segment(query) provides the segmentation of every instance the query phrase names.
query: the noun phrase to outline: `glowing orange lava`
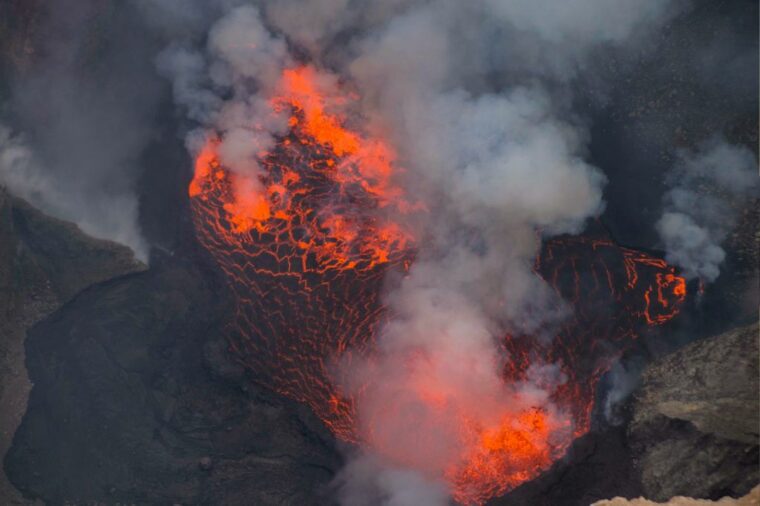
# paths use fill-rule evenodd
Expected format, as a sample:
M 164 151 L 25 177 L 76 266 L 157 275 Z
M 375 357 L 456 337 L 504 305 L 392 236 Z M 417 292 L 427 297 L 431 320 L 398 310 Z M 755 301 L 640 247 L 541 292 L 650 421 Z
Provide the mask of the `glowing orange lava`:
M 272 110 L 289 116 L 289 131 L 278 139 L 275 147 L 258 158 L 264 173 L 254 181 L 219 164 L 219 139 L 211 138 L 196 156 L 194 176 L 188 189 L 198 238 L 220 267 L 236 300 L 236 312 L 226 332 L 232 353 L 257 381 L 291 398 L 306 403 L 340 439 L 359 443 L 354 402 L 333 385 L 334 361 L 371 356 L 376 330 L 386 317 L 379 295 L 383 279 L 390 270 L 405 271 L 413 258 L 414 237 L 395 217 L 421 207 L 409 201 L 393 178 L 399 171 L 392 148 L 382 141 L 349 128 L 344 112 L 352 99 L 321 85 L 319 72 L 308 66 L 285 70 L 276 96 L 269 97 Z M 676 315 L 686 295 L 686 283 L 663 260 L 602 240 L 562 238 L 547 242 L 535 268 L 576 310 L 576 316 L 551 343 L 520 336 L 506 336 L 502 347 L 509 358 L 502 375 L 507 385 L 524 379 L 532 362 L 559 363 L 567 379 L 552 395 L 560 410 L 552 413 L 535 406 L 514 407 L 506 405 L 486 422 L 447 405 L 446 394 L 438 385 L 423 385 L 416 391 L 422 403 L 443 416 L 453 417 L 460 457 L 449 464 L 444 475 L 456 500 L 464 504 L 479 504 L 539 475 L 564 453 L 574 437 L 588 431 L 596 382 L 636 333 L 637 324 L 661 325 Z
M 485 430 L 474 430 L 473 434 L 475 438 L 469 447 L 464 466 L 451 468 L 448 478 L 454 485 L 454 498 L 464 504 L 478 504 L 535 477 L 550 466 L 553 461 L 560 457 L 567 447 L 559 442 L 552 441 L 552 435 L 565 433 L 571 423 L 569 419 L 561 420 L 539 408 L 531 408 L 516 414 L 506 415 L 499 425 Z M 564 439 L 569 439 L 566 434 Z
M 392 182 L 394 157 L 392 150 L 379 140 L 365 138 L 343 127 L 341 117 L 326 113 L 324 100 L 315 83 L 315 71 L 308 66 L 284 71 L 280 94 L 271 98 L 272 109 L 279 111 L 286 107 L 290 115 L 291 135 L 284 138 L 278 147 L 276 157 L 269 153 L 260 154 L 268 173 L 262 181 L 252 181 L 220 167 L 215 150 L 219 140 L 211 138 L 197 155 L 194 177 L 190 184 L 189 195 L 204 200 L 219 194 L 225 214 L 218 217 L 225 221 L 222 228 L 238 234 L 235 242 L 245 241 L 252 230 L 275 236 L 277 241 L 294 245 L 302 254 L 301 263 L 306 270 L 331 268 L 352 269 L 359 267 L 366 269 L 388 262 L 407 251 L 410 235 L 401 226 L 385 218 L 382 209 L 391 207 L 398 212 L 405 212 L 414 207 L 403 199 L 401 189 Z M 308 171 L 299 171 L 295 167 L 308 166 Z M 316 255 L 316 262 L 309 262 L 309 255 Z

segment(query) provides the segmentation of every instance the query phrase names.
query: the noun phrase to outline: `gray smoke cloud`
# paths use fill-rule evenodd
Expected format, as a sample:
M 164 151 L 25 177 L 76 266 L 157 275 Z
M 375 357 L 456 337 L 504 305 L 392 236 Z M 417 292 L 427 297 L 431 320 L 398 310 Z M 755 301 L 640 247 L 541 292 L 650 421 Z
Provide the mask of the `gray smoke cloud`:
M 98 2 L 66 0 L 36 8 L 42 11 L 30 36 L 28 59 L 9 79 L 11 93 L 5 108 L 8 113 L 4 121 L 7 125 L 0 145 L 6 161 L 0 168 L 0 181 L 11 191 L 52 215 L 75 222 L 86 232 L 97 237 L 114 240 L 130 246 L 139 258 L 146 260 L 149 247 L 141 232 L 138 217 L 139 204 L 135 188 L 142 169 L 140 158 L 145 147 L 154 135 L 152 122 L 160 96 L 161 84 L 151 66 L 151 37 L 134 37 L 134 28 L 140 18 L 128 5 L 104 6 Z
M 283 69 L 292 63 L 284 40 L 272 34 L 263 24 L 258 9 L 246 5 L 233 8 L 214 24 L 210 29 L 204 50 L 173 45 L 160 53 L 156 61 L 160 73 L 172 80 L 175 100 L 199 126 L 187 134 L 186 143 L 192 153 L 196 153 L 210 137 L 219 139 L 217 150 L 220 161 L 236 175 L 235 190 L 237 199 L 243 202 L 259 194 L 261 170 L 258 161 L 259 154 L 273 148 L 276 135 L 283 134 L 287 128 L 287 114 L 274 111 L 267 100 L 279 80 Z
M 372 455 L 359 453 L 351 456 L 347 464 L 335 478 L 338 499 L 341 504 L 356 506 L 384 506 L 439 505 L 449 504 L 449 493 L 442 483 L 428 480 L 414 471 L 393 467 L 389 467 Z
M 38 158 L 28 142 L 22 135 L 0 124 L 0 183 L 15 195 L 23 198 L 51 215 L 74 222 L 85 232 L 95 237 L 112 240 L 129 246 L 139 260 L 146 261 L 148 256 L 148 248 L 138 226 L 138 201 L 131 188 L 118 186 L 108 193 L 103 190 L 107 183 L 100 178 L 108 174 L 97 174 L 95 180 L 82 181 L 68 178 L 81 176 L 76 174 L 67 177 L 61 166 L 68 166 L 68 162 L 62 162 L 60 166 L 53 168 Z M 107 168 L 113 160 L 107 159 L 102 161 Z
M 758 168 L 754 154 L 746 147 L 730 144 L 724 139 L 715 136 L 693 149 L 679 152 L 677 161 L 668 177 L 670 188 L 664 197 L 664 211 L 656 226 L 666 252 L 666 260 L 681 267 L 688 278 L 699 278 L 710 283 L 720 275 L 720 266 L 727 255 L 721 245 L 731 231 L 738 210 L 750 195 L 757 195 L 758 183 Z
M 628 361 L 626 362 L 616 361 L 611 367 L 606 376 L 606 380 L 609 384 L 609 390 L 606 395 L 603 402 L 603 414 L 608 423 L 612 425 L 620 425 L 624 420 L 617 409 L 629 396 L 638 386 L 640 382 L 640 377 L 645 365 L 637 361 Z

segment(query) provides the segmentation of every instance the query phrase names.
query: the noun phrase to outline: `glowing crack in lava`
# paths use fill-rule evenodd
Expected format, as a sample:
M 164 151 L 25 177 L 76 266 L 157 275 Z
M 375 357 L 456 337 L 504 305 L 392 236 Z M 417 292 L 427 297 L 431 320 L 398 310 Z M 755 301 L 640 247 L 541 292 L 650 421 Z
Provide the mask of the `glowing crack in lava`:
M 394 181 L 394 152 L 387 144 L 349 129 L 344 118 L 329 109 L 310 66 L 284 71 L 278 93 L 269 100 L 272 109 L 289 115 L 288 131 L 277 139 L 275 147 L 258 157 L 264 173 L 253 182 L 219 164 L 218 140 L 211 138 L 196 157 L 194 177 L 189 188 L 195 228 L 199 239 L 221 268 L 236 299 L 236 311 L 227 333 L 232 353 L 257 381 L 291 398 L 306 403 L 340 439 L 361 444 L 372 444 L 375 451 L 403 465 L 406 461 L 357 429 L 355 402 L 335 387 L 335 361 L 349 362 L 358 357 L 372 357 L 374 338 L 386 315 L 379 296 L 382 280 L 390 270 L 404 271 L 413 259 L 414 238 L 396 217 L 420 208 L 409 202 Z M 508 406 L 486 417 L 447 408 L 445 387 L 429 380 L 408 386 L 434 412 L 445 418 L 462 458 L 448 464 L 444 476 L 455 499 L 464 504 L 478 504 L 537 476 L 565 452 L 573 438 L 588 431 L 596 382 L 636 335 L 641 326 L 663 324 L 675 316 L 686 296 L 686 283 L 664 261 L 641 252 L 619 247 L 606 238 L 562 237 L 546 242 L 534 269 L 575 307 L 575 316 L 550 343 L 520 335 L 503 338 L 505 386 L 521 384 L 536 363 L 558 363 L 566 380 L 552 390 L 553 411 L 532 404 Z M 431 359 L 409 356 L 410 361 Z M 337 102 L 349 103 L 350 95 Z M 386 406 L 389 412 L 402 406 Z
M 340 438 L 355 441 L 352 400 L 341 397 L 329 381 L 330 358 L 366 352 L 383 311 L 379 301 L 379 287 L 388 268 L 401 267 L 410 259 L 410 235 L 403 227 L 386 218 L 392 211 L 405 212 L 414 207 L 405 202 L 398 187 L 393 184 L 393 152 L 382 142 L 364 137 L 343 127 L 341 118 L 325 112 L 325 100 L 319 93 L 313 70 L 305 67 L 283 72 L 279 95 L 270 99 L 272 109 L 289 113 L 289 130 L 269 153 L 261 153 L 260 163 L 266 173 L 259 181 L 249 182 L 218 164 L 218 140 L 211 138 L 196 158 L 195 174 L 189 188 L 195 226 L 201 242 L 211 252 L 229 280 L 238 302 L 236 320 L 230 328 L 230 344 L 240 361 L 260 380 L 279 392 L 308 404 Z

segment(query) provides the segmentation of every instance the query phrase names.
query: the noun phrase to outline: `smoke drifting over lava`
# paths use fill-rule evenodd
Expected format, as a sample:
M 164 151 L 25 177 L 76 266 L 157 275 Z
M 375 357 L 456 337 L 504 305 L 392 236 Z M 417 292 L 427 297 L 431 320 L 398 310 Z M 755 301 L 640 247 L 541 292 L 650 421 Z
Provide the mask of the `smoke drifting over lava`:
M 189 189 L 199 238 L 223 268 L 239 300 L 237 318 L 230 330 L 231 347 L 243 363 L 273 389 L 309 404 L 338 436 L 362 448 L 337 482 L 346 504 L 390 504 L 445 503 L 449 494 L 463 504 L 476 504 L 534 477 L 562 455 L 574 437 L 588 430 L 595 383 L 642 324 L 658 325 L 673 317 L 686 294 L 685 282 L 664 261 L 617 247 L 604 238 L 577 242 L 549 237 L 582 231 L 585 221 L 602 211 L 603 174 L 584 160 L 587 134 L 581 121 L 569 113 L 567 94 L 553 89 L 584 69 L 594 51 L 639 39 L 662 23 L 673 10 L 669 2 L 646 2 L 631 9 L 628 2 L 585 1 L 558 15 L 530 3 L 411 1 L 367 3 L 287 1 L 232 8 L 210 28 L 205 48 L 171 45 L 156 61 L 162 72 L 173 80 L 175 99 L 199 126 L 187 135 L 187 145 L 196 158 L 195 175 Z M 555 250 L 564 249 L 556 258 L 572 258 L 580 251 L 612 257 L 587 266 L 595 295 L 616 299 L 629 320 L 605 314 L 601 322 L 576 314 L 586 303 L 578 281 L 567 294 L 560 279 L 580 266 L 553 265 Z M 612 13 L 618 21 L 601 30 L 591 13 Z M 591 325 L 589 334 L 579 335 L 581 321 Z M 614 279 L 614 269 L 625 273 L 625 279 Z

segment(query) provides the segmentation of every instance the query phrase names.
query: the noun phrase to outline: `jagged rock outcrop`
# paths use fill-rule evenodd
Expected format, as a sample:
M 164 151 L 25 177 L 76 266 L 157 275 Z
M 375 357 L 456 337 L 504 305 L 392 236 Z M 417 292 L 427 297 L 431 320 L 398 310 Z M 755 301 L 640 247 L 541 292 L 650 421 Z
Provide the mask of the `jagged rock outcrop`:
M 756 324 L 693 343 L 651 365 L 643 374 L 641 386 L 635 395 L 632 420 L 629 427 L 629 435 L 636 466 L 640 473 L 645 498 L 662 501 L 680 495 L 699 498 L 716 499 L 726 495 L 735 497 L 744 495 L 760 481 L 758 442 L 760 423 L 758 352 L 758 325 Z
M 4 456 L 10 445 L 12 437 L 26 409 L 28 393 L 31 387 L 24 363 L 24 339 L 28 328 L 46 316 L 87 286 L 122 275 L 144 269 L 144 265 L 136 261 L 128 248 L 108 241 L 97 240 L 83 234 L 75 225 L 48 217 L 23 201 L 13 197 L 0 187 L 0 457 Z M 0 504 L 26 504 L 4 475 L 0 472 Z
M 655 506 L 659 505 L 676 506 L 708 506 L 712 505 L 727 506 L 757 506 L 760 502 L 760 486 L 753 489 L 749 494 L 740 498 L 734 498 L 726 497 L 716 501 L 683 497 L 675 497 L 665 503 L 657 503 L 641 498 L 629 500 L 619 497 L 609 500 L 605 500 L 596 502 L 591 506 Z

